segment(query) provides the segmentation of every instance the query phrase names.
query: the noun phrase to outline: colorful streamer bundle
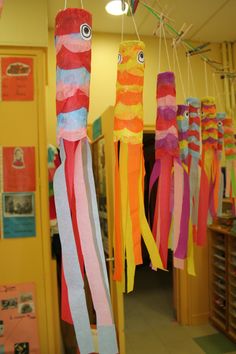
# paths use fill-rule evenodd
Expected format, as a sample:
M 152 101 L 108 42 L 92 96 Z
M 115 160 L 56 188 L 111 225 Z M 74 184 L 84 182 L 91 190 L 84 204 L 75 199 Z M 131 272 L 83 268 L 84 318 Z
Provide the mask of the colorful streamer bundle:
M 94 306 L 96 312 L 99 348 L 99 352 L 109 354 L 118 352 L 116 340 L 116 335 L 112 317 L 108 280 L 101 238 L 101 234 L 92 169 L 91 154 L 86 131 L 89 100 L 89 92 L 91 57 L 91 14 L 82 9 L 66 9 L 58 13 L 56 20 L 55 39 L 57 58 L 57 99 L 56 103 L 57 109 L 57 138 L 60 145 L 61 164 L 55 173 L 54 180 L 55 199 L 60 239 L 61 238 L 63 267 L 66 285 L 63 290 L 64 306 L 69 301 L 69 308 L 64 309 L 64 319 L 70 322 L 70 309 L 80 353 L 87 354 L 94 351 L 85 296 L 83 276 L 85 267 Z M 67 297 L 66 286 L 68 291 L 68 300 Z
M 156 124 L 155 147 L 155 155 L 156 161 L 154 165 L 150 180 L 149 190 L 151 191 L 155 182 L 159 177 L 158 191 L 157 195 L 154 219 L 153 228 L 153 234 L 160 252 L 161 257 L 164 267 L 167 268 L 168 243 L 168 239 L 170 230 L 172 209 L 171 204 L 172 169 L 174 165 L 178 170 L 178 165 L 177 160 L 179 156 L 179 150 L 177 126 L 176 116 L 177 112 L 176 100 L 175 81 L 174 73 L 170 72 L 159 73 L 157 79 L 157 115 Z M 178 234 L 179 225 L 174 225 L 175 235 Z M 176 223 L 177 218 L 174 219 Z
M 194 97 L 189 97 L 186 101 L 189 107 L 189 130 L 188 134 L 189 160 L 189 166 L 190 192 L 190 207 L 191 223 L 192 221 L 194 239 L 196 239 L 198 218 L 198 213 L 199 191 L 199 171 L 200 149 L 200 144 L 201 124 L 200 117 L 201 103 L 199 99 Z
M 201 176 L 199 196 L 198 223 L 197 238 L 196 243 L 199 245 L 204 245 L 206 241 L 208 211 L 210 211 L 212 217 L 216 217 L 218 205 L 216 205 L 216 200 L 214 199 L 215 189 L 218 190 L 219 179 L 217 176 L 219 169 L 219 163 L 217 158 L 218 138 L 218 133 L 216 115 L 215 99 L 212 97 L 206 97 L 202 99 L 202 104 L 201 108 L 202 112 L 201 122 L 202 130 L 202 157 Z
M 123 290 L 125 290 L 123 274 L 124 270 L 125 254 L 127 261 L 127 292 L 132 291 L 134 286 L 134 278 L 136 265 L 142 264 L 141 235 L 142 235 L 151 259 L 152 264 L 154 268 L 162 268 L 162 265 L 159 254 L 145 216 L 143 197 L 143 188 L 144 166 L 142 146 L 143 128 L 143 93 L 144 71 L 144 43 L 140 41 L 125 41 L 120 44 L 118 59 L 118 68 L 116 90 L 116 101 L 114 113 L 114 136 L 116 160 L 115 173 L 115 264 L 114 280 L 123 281 Z
M 225 150 L 226 168 L 226 188 L 225 193 L 226 197 L 229 197 L 236 198 L 236 144 L 234 134 L 233 123 L 232 118 L 225 118 L 223 122 L 224 134 L 224 146 Z

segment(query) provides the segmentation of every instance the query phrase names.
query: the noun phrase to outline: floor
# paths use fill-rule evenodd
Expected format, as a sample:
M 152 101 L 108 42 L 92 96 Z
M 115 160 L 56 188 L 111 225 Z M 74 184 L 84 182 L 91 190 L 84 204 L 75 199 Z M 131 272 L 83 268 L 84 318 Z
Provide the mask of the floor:
M 209 324 L 198 326 L 181 326 L 175 321 L 172 303 L 172 273 L 160 271 L 156 272 L 152 271 L 149 267 L 137 267 L 135 282 L 135 288 L 134 292 L 125 295 L 125 318 L 126 354 L 224 354 L 229 353 L 236 354 L 236 345 Z

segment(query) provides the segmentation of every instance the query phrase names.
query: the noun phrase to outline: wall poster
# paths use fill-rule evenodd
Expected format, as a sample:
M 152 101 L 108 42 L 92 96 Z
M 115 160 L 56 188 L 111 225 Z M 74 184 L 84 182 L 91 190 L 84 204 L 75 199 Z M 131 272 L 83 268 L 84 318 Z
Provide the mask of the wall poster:
M 3 188 L 4 192 L 22 192 L 35 191 L 35 184 L 36 186 L 35 177 L 35 147 L 23 147 L 17 146 L 15 147 L 3 147 L 2 157 L 3 161 Z
M 2 89 L 2 101 L 32 101 L 34 97 L 33 67 L 33 58 L 17 57 L 1 57 L 1 63 Z
M 31 283 L 26 284 L 8 285 L 1 285 L 0 288 L 0 354 L 40 354 L 39 345 L 39 341 L 36 315 L 35 308 L 35 286 Z
M 11 238 L 28 237 L 32 237 L 36 235 L 35 218 L 35 210 L 34 193 L 28 193 L 3 193 L 2 198 L 3 229 L 3 238 Z

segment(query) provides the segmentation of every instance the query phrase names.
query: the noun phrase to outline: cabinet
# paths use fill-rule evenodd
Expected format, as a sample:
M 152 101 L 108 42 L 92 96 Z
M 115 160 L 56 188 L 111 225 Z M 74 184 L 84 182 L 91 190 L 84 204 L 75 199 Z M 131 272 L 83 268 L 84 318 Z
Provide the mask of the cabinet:
M 218 225 L 213 225 L 209 227 L 209 259 L 210 281 L 210 321 L 219 329 L 236 341 L 236 235 L 230 231 L 230 228 Z

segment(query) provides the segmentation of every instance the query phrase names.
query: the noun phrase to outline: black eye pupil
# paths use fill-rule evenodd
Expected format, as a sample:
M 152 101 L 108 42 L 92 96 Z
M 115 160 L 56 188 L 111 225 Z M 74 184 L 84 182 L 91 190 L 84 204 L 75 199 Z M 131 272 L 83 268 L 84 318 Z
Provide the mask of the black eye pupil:
M 85 24 L 84 24 L 82 25 L 81 26 L 81 34 L 84 39 L 90 39 L 91 37 L 91 29 L 89 25 Z

